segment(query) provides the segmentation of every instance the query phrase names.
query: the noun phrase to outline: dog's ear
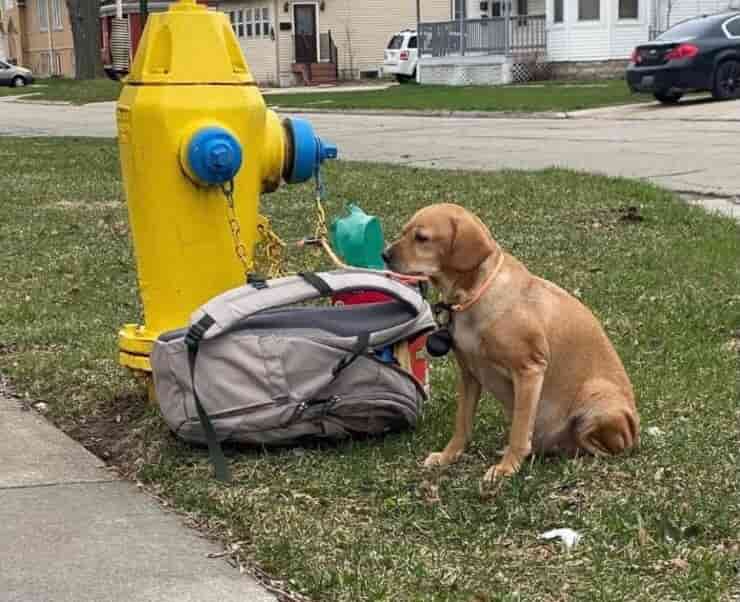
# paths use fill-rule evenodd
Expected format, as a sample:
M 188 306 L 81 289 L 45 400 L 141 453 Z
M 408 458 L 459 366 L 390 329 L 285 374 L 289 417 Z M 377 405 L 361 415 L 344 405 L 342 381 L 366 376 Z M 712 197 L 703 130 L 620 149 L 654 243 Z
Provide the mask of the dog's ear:
M 451 216 L 452 233 L 449 250 L 445 258 L 444 267 L 457 272 L 469 272 L 479 267 L 482 262 L 494 252 L 495 248 L 493 240 L 483 223 L 469 215 L 464 214 Z

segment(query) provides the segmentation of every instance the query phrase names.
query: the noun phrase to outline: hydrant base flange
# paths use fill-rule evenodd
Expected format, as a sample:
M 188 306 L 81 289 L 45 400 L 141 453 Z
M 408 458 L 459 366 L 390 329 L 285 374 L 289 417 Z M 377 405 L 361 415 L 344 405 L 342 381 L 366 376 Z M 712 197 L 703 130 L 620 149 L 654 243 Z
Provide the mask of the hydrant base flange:
M 151 366 L 149 357 L 152 349 L 153 344 L 156 338 L 156 334 L 148 331 L 142 326 L 134 324 L 126 324 L 119 332 L 119 363 L 124 366 L 136 371 L 151 372 Z

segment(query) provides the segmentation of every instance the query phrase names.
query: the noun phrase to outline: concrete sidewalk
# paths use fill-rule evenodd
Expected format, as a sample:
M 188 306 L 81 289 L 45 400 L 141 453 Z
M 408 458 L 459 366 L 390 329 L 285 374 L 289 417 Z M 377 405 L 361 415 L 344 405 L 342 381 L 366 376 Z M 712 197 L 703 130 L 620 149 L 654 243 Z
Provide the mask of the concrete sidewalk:
M 184 526 L 176 515 L 168 513 L 131 483 L 118 480 L 101 461 L 51 425 L 34 411 L 23 410 L 19 402 L 0 396 L 0 602 L 274 602 L 275 598 L 267 593 L 253 579 L 240 574 L 222 559 L 208 559 L 207 554 L 222 550 Z

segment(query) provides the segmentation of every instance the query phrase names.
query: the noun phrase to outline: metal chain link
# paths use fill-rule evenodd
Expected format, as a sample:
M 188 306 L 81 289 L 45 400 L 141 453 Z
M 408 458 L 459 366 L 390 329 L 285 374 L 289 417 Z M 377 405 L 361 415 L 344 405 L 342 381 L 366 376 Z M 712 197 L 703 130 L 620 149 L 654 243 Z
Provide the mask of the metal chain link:
M 235 208 L 234 193 L 234 180 L 230 181 L 222 185 L 222 190 L 227 202 L 227 219 L 233 240 L 235 253 L 243 268 L 245 276 L 245 281 L 249 279 L 249 274 L 253 272 L 254 264 L 248 257 L 247 249 L 241 238 L 241 229 Z
M 286 244 L 273 230 L 268 219 L 258 215 L 257 231 L 262 241 L 267 278 L 276 278 L 286 274 L 284 264 L 284 251 Z M 227 202 L 227 217 L 234 244 L 235 253 L 243 268 L 247 282 L 255 266 L 254 261 L 249 259 L 246 246 L 241 239 L 241 229 L 235 208 L 234 189 L 234 181 L 232 180 L 222 185 L 222 190 Z M 316 214 L 314 235 L 315 239 L 328 239 L 328 230 L 324 205 L 325 190 L 320 171 L 318 168 L 315 173 L 315 179 L 316 183 L 315 192 Z
M 285 275 L 284 260 L 284 249 L 286 244 L 272 229 L 269 220 L 263 217 L 264 221 L 257 226 L 258 232 L 262 239 L 267 267 L 266 271 L 268 278 L 275 278 Z
M 328 230 L 326 222 L 326 214 L 323 202 L 325 194 L 325 189 L 321 175 L 320 168 L 317 168 L 315 174 L 316 187 L 315 189 L 316 219 L 314 235 L 316 239 L 328 238 Z

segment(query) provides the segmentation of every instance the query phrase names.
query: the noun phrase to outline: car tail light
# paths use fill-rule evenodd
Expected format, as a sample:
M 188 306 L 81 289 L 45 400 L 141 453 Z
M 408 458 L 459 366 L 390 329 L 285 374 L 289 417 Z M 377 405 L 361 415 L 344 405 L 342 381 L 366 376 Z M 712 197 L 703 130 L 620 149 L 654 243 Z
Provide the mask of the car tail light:
M 630 63 L 635 64 L 639 64 L 642 60 L 636 47 L 632 52 L 631 56 L 630 57 Z
M 674 48 L 665 55 L 665 60 L 672 60 L 689 58 L 693 57 L 697 55 L 699 51 L 698 47 L 692 44 L 681 44 Z
M 400 60 L 404 60 L 404 61 L 409 59 L 409 52 L 407 51 L 402 51 L 400 54 Z

